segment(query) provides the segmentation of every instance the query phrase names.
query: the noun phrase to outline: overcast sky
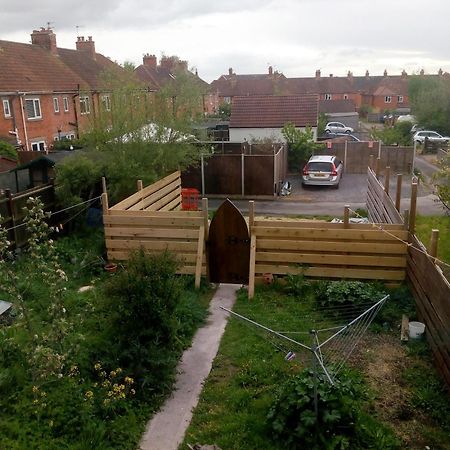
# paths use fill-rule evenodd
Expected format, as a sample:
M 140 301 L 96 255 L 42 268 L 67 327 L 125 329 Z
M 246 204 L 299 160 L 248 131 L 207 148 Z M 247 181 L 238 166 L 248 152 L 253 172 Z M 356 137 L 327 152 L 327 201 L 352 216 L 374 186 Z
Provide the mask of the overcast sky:
M 56 34 L 58 47 L 74 48 L 77 34 L 92 37 L 96 44 L 96 51 L 120 63 L 127 60 L 140 65 L 144 53 L 155 54 L 159 59 L 162 54 L 179 56 L 197 69 L 200 77 L 209 82 L 228 72 L 230 66 L 238 74 L 265 73 L 269 65 L 289 77 L 314 76 L 315 69 L 321 69 L 323 75 L 345 76 L 350 69 L 354 75 L 364 75 L 367 68 L 371 75 L 381 75 L 386 68 L 389 74 L 400 74 L 404 68 L 409 74 L 424 69 L 426 73 L 436 73 L 439 68 L 450 73 L 450 40 L 447 35 L 450 16 L 450 1 L 441 0 L 276 0 L 66 0 L 0 0 L 0 39 L 29 43 L 31 30 L 50 24 Z

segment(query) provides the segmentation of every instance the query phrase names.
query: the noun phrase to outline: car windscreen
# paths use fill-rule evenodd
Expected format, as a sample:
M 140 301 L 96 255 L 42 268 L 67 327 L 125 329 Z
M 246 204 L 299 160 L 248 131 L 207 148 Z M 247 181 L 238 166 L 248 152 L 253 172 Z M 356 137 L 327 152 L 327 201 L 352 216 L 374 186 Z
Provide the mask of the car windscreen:
M 309 162 L 307 166 L 309 171 L 316 172 L 332 172 L 333 168 L 332 163 L 328 162 Z

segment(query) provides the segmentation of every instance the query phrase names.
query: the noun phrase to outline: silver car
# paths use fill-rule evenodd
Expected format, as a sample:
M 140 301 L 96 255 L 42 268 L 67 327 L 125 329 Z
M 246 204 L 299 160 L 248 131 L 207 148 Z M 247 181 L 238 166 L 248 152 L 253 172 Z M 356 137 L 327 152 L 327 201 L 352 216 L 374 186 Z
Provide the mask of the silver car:
M 426 138 L 430 142 L 437 143 L 446 144 L 450 141 L 450 137 L 440 135 L 440 134 L 434 131 L 422 130 L 423 131 L 419 131 L 414 135 L 413 140 L 420 144 L 424 144 Z
M 344 123 L 338 122 L 328 122 L 325 128 L 325 132 L 328 133 L 353 133 L 354 129 L 343 124 Z
M 304 167 L 302 175 L 302 185 L 314 185 L 333 186 L 337 189 L 342 176 L 343 168 L 343 163 L 336 156 L 326 155 L 320 155 L 316 156 L 312 156 Z

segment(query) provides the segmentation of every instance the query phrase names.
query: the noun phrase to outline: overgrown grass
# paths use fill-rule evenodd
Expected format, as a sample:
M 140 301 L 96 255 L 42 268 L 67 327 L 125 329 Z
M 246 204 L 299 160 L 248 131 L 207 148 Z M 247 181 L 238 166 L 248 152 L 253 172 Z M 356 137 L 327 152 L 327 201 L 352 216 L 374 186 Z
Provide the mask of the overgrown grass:
M 441 232 L 439 234 L 438 253 L 438 258 L 450 264 L 450 216 L 424 216 L 418 215 L 416 219 L 416 234 L 428 249 L 430 242 L 432 229 L 437 229 Z
M 311 354 L 303 352 L 277 339 L 270 338 L 269 334 L 242 320 L 231 317 L 228 324 L 210 375 L 206 383 L 181 449 L 187 448 L 187 444 L 215 444 L 225 450 L 243 449 L 250 450 L 287 449 L 286 443 L 275 439 L 267 420 L 268 414 L 281 385 L 311 365 Z M 246 291 L 240 291 L 233 311 L 277 331 L 298 331 L 292 338 L 311 344 L 311 337 L 308 333 L 312 323 L 310 319 L 319 319 L 322 326 L 334 324 L 331 319 L 311 316 L 311 307 L 315 304 L 314 289 L 299 288 L 300 295 L 285 295 L 299 284 L 291 282 L 291 286 L 258 286 L 253 301 L 248 302 Z M 403 376 L 407 384 L 411 376 L 418 385 L 410 402 L 428 414 L 432 408 L 436 409 L 436 418 L 431 414 L 429 420 L 436 425 L 421 427 L 423 437 L 434 430 L 434 437 L 429 440 L 439 448 L 445 448 L 447 427 L 443 422 L 448 416 L 448 398 L 442 394 L 442 384 L 438 380 L 427 385 L 427 376 L 433 370 L 427 361 L 421 368 L 411 367 Z M 351 446 L 346 448 L 357 449 L 361 448 L 394 449 L 402 448 L 391 427 L 392 423 L 382 423 L 372 403 L 376 395 L 363 381 L 359 400 L 361 410 L 355 431 L 356 437 Z M 398 331 L 402 313 L 413 314 L 411 293 L 403 286 L 400 290 L 390 291 L 391 297 L 380 317 L 372 326 L 372 330 L 378 333 Z M 288 350 L 295 350 L 298 356 L 292 361 L 284 360 Z M 361 375 L 355 377 L 355 383 L 361 383 Z M 415 378 L 416 369 L 420 371 L 422 376 Z
M 23 353 L 22 344 L 29 339 L 20 317 L 13 314 L 9 321 L 0 325 L 0 449 L 69 449 L 74 450 L 131 449 L 135 448 L 152 413 L 160 406 L 171 389 L 177 362 L 182 352 L 190 343 L 194 332 L 205 319 L 212 292 L 206 285 L 199 291 L 195 291 L 191 277 L 176 278 L 180 291 L 171 322 L 174 332 L 170 346 L 165 347 L 156 340 L 152 357 L 167 355 L 164 375 L 153 385 L 141 383 L 123 357 L 123 349 L 118 348 L 123 336 L 114 331 L 113 315 L 117 318 L 117 308 L 105 291 L 105 286 L 121 274 L 108 274 L 103 269 L 104 253 L 102 232 L 91 231 L 58 240 L 56 246 L 62 267 L 68 275 L 64 300 L 69 328 L 62 351 L 66 358 L 61 375 L 36 378 L 31 370 L 30 355 Z M 47 314 L 49 304 L 44 283 L 34 269 L 32 260 L 25 255 L 16 264 L 20 287 L 26 287 L 25 296 L 28 310 L 37 336 L 44 341 L 50 327 Z M 79 287 L 88 284 L 95 288 L 82 293 L 78 292 Z M 141 323 L 136 319 L 136 328 Z

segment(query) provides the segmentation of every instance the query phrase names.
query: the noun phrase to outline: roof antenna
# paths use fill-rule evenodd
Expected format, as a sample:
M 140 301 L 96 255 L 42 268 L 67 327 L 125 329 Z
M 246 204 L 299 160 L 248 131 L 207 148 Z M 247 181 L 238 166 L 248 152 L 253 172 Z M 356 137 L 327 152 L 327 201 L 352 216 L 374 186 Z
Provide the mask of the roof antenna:
M 55 23 L 52 21 L 48 21 L 47 24 L 47 30 L 51 30 L 52 28 L 52 26 L 51 25 Z
M 85 26 L 76 25 L 75 28 L 76 28 L 77 38 L 79 35 L 79 29 L 84 27 Z

